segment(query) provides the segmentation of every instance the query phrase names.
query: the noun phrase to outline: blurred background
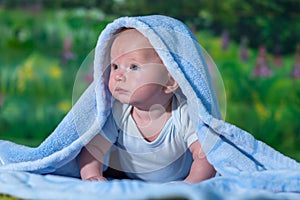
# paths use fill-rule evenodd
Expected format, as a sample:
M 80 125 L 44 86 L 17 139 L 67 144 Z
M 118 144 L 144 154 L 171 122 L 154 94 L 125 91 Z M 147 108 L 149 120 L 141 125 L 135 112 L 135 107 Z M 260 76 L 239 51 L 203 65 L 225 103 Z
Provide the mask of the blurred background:
M 181 20 L 188 25 L 195 34 L 199 42 L 211 56 L 216 64 L 222 76 L 226 92 L 226 113 L 225 120 L 251 133 L 258 139 L 263 141 L 286 155 L 300 161 L 300 16 L 300 0 L 228 0 L 224 1 L 212 0 L 196 0 L 190 1 L 168 0 L 89 0 L 85 1 L 73 0 L 0 0 L 0 138 L 31 146 L 38 146 L 55 128 L 72 106 L 72 95 L 75 78 L 78 70 L 88 54 L 94 49 L 98 36 L 108 23 L 120 16 L 131 15 L 162 14 L 171 16 Z M 91 71 L 87 71 L 80 76 L 81 82 L 87 85 L 92 81 Z

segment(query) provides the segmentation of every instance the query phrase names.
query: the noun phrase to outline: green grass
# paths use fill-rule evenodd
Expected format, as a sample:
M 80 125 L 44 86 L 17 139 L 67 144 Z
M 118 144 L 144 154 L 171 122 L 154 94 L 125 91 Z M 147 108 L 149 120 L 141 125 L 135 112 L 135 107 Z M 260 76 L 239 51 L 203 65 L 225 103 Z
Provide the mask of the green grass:
M 8 195 L 4 194 L 0 194 L 0 200 L 18 200 L 18 198 Z

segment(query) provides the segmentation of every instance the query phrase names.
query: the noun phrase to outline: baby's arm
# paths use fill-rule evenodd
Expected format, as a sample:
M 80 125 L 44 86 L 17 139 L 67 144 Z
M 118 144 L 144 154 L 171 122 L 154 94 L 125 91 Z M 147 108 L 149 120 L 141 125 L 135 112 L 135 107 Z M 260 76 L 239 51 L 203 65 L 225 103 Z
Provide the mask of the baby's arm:
M 85 180 L 93 180 L 106 181 L 106 180 L 103 176 L 102 172 L 103 164 L 104 157 L 107 152 L 111 146 L 111 143 L 105 139 L 99 134 L 92 139 L 90 143 L 89 143 L 81 150 L 80 155 L 80 174 L 82 179 Z
M 189 174 L 184 181 L 184 182 L 191 183 L 196 183 L 205 180 L 214 176 L 216 172 L 212 165 L 210 164 L 206 158 L 205 153 L 202 149 L 200 145 L 199 141 L 195 141 L 195 142 L 191 144 L 189 148 L 193 155 L 193 162 Z

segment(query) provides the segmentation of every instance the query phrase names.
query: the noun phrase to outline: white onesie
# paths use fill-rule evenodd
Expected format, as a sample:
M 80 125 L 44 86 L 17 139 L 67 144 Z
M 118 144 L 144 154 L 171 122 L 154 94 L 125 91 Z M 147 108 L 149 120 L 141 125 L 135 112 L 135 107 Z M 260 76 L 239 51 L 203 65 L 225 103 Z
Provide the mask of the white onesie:
M 122 169 L 130 178 L 156 182 L 165 182 L 183 180 L 189 173 L 193 161 L 191 153 L 188 148 L 190 145 L 198 139 L 195 129 L 192 125 L 187 110 L 187 105 L 186 100 L 179 101 L 174 95 L 172 102 L 172 115 L 166 123 L 158 137 L 152 142 L 145 140 L 136 125 L 130 113 L 132 108 L 132 106 L 115 101 L 113 107 L 112 113 L 110 116 L 103 129 L 103 133 L 106 138 L 115 145 L 116 149 L 118 150 L 120 162 Z

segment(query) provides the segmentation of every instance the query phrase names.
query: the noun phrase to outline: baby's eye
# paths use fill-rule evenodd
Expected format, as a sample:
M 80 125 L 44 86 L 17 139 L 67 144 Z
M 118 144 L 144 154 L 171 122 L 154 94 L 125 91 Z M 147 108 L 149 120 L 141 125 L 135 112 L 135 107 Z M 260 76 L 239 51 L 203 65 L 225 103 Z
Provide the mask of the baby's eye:
M 118 65 L 114 64 L 111 64 L 111 69 L 116 70 L 118 69 Z
M 132 70 L 138 70 L 140 67 L 136 65 L 133 65 L 129 68 Z

